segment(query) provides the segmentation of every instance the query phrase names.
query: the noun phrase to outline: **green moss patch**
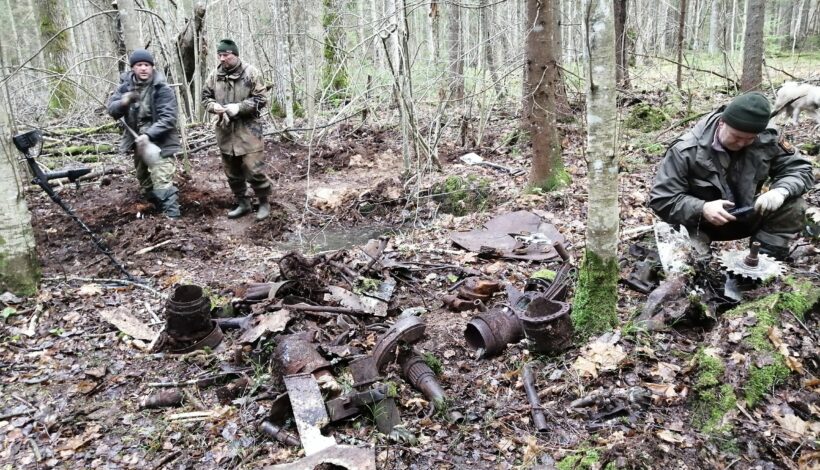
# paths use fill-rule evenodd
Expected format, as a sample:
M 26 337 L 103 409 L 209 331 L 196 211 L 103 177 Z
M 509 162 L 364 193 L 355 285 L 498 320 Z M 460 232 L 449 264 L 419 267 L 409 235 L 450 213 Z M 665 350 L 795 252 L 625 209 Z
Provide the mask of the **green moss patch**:
M 556 468 L 559 470 L 582 470 L 595 468 L 600 460 L 600 454 L 594 449 L 582 449 L 576 454 L 565 457 L 557 463 Z
M 471 175 L 465 178 L 458 176 L 450 176 L 443 181 L 434 185 L 432 189 L 434 200 L 440 203 L 440 211 L 459 216 L 483 210 L 488 207 L 491 188 L 488 180 Z
M 605 261 L 594 253 L 586 250 L 579 274 L 578 282 L 571 315 L 576 332 L 583 336 L 587 336 L 609 330 L 618 324 L 618 318 L 616 309 L 617 297 L 617 282 L 619 274 L 617 259 L 613 259 Z
M 696 400 L 693 423 L 702 431 L 709 434 L 729 432 L 732 426 L 723 423 L 724 416 L 736 406 L 737 400 L 735 393 L 731 385 L 725 384 L 723 378 L 725 370 L 725 366 L 719 357 L 709 354 L 706 350 L 701 350 L 696 354 L 697 377 L 693 388 L 695 392 Z
M 634 129 L 646 132 L 658 131 L 668 125 L 670 118 L 660 107 L 645 103 L 641 103 L 632 107 L 628 116 L 624 123 L 627 128 Z
M 779 354 L 775 354 L 775 363 L 763 366 L 763 367 L 752 366 L 749 372 L 748 380 L 744 387 L 746 403 L 749 408 L 756 406 L 764 396 L 774 390 L 775 387 L 787 380 L 791 373 L 790 369 L 786 366 L 783 356 Z

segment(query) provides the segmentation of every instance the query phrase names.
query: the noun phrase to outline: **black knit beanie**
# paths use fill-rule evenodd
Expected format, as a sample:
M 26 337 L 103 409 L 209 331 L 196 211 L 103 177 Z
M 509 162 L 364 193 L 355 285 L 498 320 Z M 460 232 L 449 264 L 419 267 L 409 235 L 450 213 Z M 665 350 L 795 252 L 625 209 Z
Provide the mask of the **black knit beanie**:
M 759 133 L 766 129 L 770 119 L 771 107 L 769 101 L 762 93 L 756 92 L 748 92 L 733 99 L 725 109 L 722 115 L 722 120 L 731 127 L 742 132 L 755 133 Z
M 237 56 L 239 55 L 238 47 L 234 41 L 229 39 L 222 39 L 219 43 L 217 49 L 217 53 L 232 53 Z
M 150 63 L 153 67 L 154 63 L 154 59 L 151 53 L 144 49 L 137 49 L 132 52 L 129 58 L 129 65 L 133 67 L 136 63 L 141 62 L 145 62 Z

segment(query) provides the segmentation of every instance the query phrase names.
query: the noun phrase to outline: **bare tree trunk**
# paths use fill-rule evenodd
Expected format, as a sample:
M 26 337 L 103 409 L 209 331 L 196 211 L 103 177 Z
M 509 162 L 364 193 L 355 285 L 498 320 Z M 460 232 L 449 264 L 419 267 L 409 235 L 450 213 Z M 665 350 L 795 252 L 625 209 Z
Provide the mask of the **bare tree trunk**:
M 671 5 L 674 0 L 669 0 L 670 5 L 667 9 L 666 24 L 664 40 L 665 45 L 664 50 L 667 51 L 671 49 L 672 45 L 676 45 L 676 39 L 678 35 L 679 17 L 681 10 L 678 3 L 678 9 Z M 686 0 L 679 0 L 682 1 Z
M 142 48 L 143 46 L 140 36 L 140 27 L 139 14 L 136 10 L 136 4 L 134 0 L 119 0 L 118 3 L 119 16 L 122 29 L 122 34 L 126 50 L 126 54 L 129 54 L 136 49 Z
M 449 64 L 449 78 L 451 99 L 456 100 L 463 100 L 465 91 L 464 84 L 464 54 L 462 38 L 462 24 L 461 7 L 456 3 L 449 4 L 449 34 L 448 38 Z
M 614 22 L 616 42 L 616 81 L 621 88 L 626 89 L 631 88 L 628 69 L 628 44 L 626 32 L 627 14 L 628 0 L 614 0 Z
M 66 26 L 65 21 L 67 13 L 61 0 L 38 0 L 37 3 L 41 41 L 45 45 L 44 54 L 48 70 L 51 75 L 49 82 L 51 88 L 49 92 L 48 108 L 52 112 L 58 112 L 69 108 L 74 100 L 74 88 L 65 79 L 64 74 L 68 73 L 70 45 L 71 40 L 69 31 L 62 31 Z
M 291 129 L 294 125 L 293 80 L 291 47 L 290 42 L 289 0 L 272 0 L 271 7 L 273 14 L 273 29 L 276 48 L 274 78 L 276 100 L 285 113 L 285 126 Z
M 487 69 L 490 75 L 490 78 L 497 97 L 500 98 L 504 96 L 504 91 L 498 78 L 490 32 L 490 20 L 492 12 L 489 0 L 480 0 L 479 9 L 480 25 L 482 41 L 482 47 Z
M 719 43 L 722 36 L 721 31 L 725 26 L 725 21 L 720 21 L 722 10 L 722 0 L 712 0 L 710 16 L 709 38 L 708 49 L 709 54 L 714 54 L 718 52 Z
M 569 182 L 569 177 L 564 169 L 561 157 L 560 136 L 558 135 L 555 108 L 555 94 L 559 77 L 556 57 L 550 43 L 555 33 L 554 1 L 527 0 L 527 28 L 526 45 L 525 92 L 523 98 L 523 123 L 530 133 L 532 144 L 533 159 L 529 180 L 529 185 L 549 191 L 559 188 Z
M 204 3 L 198 2 L 194 7 L 193 14 L 176 40 L 176 52 L 187 88 L 182 94 L 188 116 L 193 120 L 199 115 L 198 110 L 201 92 L 201 84 L 197 77 L 197 71 L 202 65 L 199 60 L 200 55 L 207 55 L 207 45 L 204 40 L 204 32 L 206 8 Z
M 548 0 L 553 2 L 552 8 L 553 8 L 554 23 L 551 30 L 552 34 L 551 42 L 554 44 L 553 57 L 556 63 L 556 72 L 558 76 L 555 86 L 556 87 L 554 95 L 556 112 L 560 115 L 566 115 L 570 113 L 570 109 L 564 77 L 560 66 L 563 62 L 563 41 L 562 34 L 563 24 L 562 17 L 561 0 Z
M 590 54 L 587 99 L 587 125 L 588 199 L 586 246 L 573 305 L 573 322 L 582 334 L 596 333 L 613 327 L 617 322 L 616 306 L 617 302 L 618 261 L 617 252 L 619 224 L 617 134 L 615 39 L 613 2 L 609 0 L 586 0 L 589 16 L 586 20 L 588 49 Z
M 40 275 L 31 220 L 24 195 L 23 175 L 19 173 L 18 160 L 19 156 L 11 140 L 16 131 L 14 127 L 8 95 L 7 82 L 4 81 L 0 89 L 0 144 L 1 148 L 0 163 L 0 241 L 0 291 L 9 291 L 17 295 L 34 295 L 38 287 Z M 0 68 L 5 79 L 6 64 L 0 53 Z M 2 39 L 0 39 L 0 51 L 2 51 Z
M 743 69 L 741 81 L 741 89 L 743 92 L 752 90 L 759 89 L 762 83 L 762 66 L 764 50 L 763 39 L 763 32 L 765 16 L 765 4 L 764 0 L 749 0 L 746 17 L 746 27 L 744 43 L 743 65 Z
M 792 41 L 791 42 L 792 21 L 794 9 L 794 4 L 790 1 L 785 1 L 780 3 L 780 6 L 778 14 L 777 29 L 777 35 L 780 39 L 780 43 L 781 49 L 785 49 L 789 47 Z
M 677 62 L 678 62 L 676 74 L 676 85 L 679 90 L 682 86 L 682 72 L 683 52 L 685 33 L 686 10 L 687 4 L 687 0 L 681 0 L 680 3 L 678 28 L 677 47 Z

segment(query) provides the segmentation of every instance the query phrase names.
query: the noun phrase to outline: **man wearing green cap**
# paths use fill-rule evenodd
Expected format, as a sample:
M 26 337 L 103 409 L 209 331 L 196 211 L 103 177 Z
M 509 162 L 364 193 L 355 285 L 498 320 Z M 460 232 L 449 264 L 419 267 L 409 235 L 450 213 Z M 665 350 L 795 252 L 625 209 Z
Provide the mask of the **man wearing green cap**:
M 222 155 L 223 167 L 230 187 L 237 201 L 237 206 L 227 213 L 229 218 L 237 218 L 251 212 L 251 203 L 247 196 L 247 185 L 249 182 L 259 200 L 259 207 L 256 218 L 260 220 L 266 218 L 270 213 L 269 197 L 270 193 L 270 181 L 262 171 L 264 163 L 264 146 L 263 135 L 262 110 L 267 103 L 267 91 L 261 74 L 255 67 L 240 60 L 238 47 L 233 40 L 223 39 L 217 46 L 219 64 L 216 70 L 209 75 L 202 92 L 202 102 L 207 112 L 217 115 L 217 124 L 215 128 L 216 139 Z
M 805 203 L 801 196 L 814 184 L 811 164 L 789 145 L 778 141 L 778 131 L 768 127 L 771 110 L 767 97 L 755 91 L 737 97 L 699 122 L 690 130 L 674 141 L 667 151 L 659 167 L 650 195 L 650 207 L 664 222 L 686 226 L 691 237 L 707 242 L 715 240 L 733 240 L 749 237 L 761 243 L 761 251 L 782 260 L 788 256 L 790 243 L 803 228 Z M 735 216 L 731 212 L 744 207 L 754 208 L 746 214 Z

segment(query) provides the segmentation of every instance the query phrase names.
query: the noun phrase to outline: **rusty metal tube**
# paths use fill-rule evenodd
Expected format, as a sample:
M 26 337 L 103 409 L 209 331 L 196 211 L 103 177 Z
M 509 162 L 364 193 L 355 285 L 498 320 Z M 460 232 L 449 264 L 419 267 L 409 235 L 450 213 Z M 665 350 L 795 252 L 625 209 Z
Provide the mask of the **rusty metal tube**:
M 301 442 L 298 437 L 286 431 L 285 430 L 269 421 L 262 421 L 259 426 L 260 431 L 272 437 L 283 444 L 290 446 L 300 446 Z
M 493 310 L 479 315 L 469 322 L 464 332 L 466 343 L 476 349 L 483 349 L 483 356 L 494 355 L 504 350 L 507 344 L 516 342 L 523 338 L 523 330 L 521 321 L 510 309 L 502 308 Z
M 197 341 L 208 335 L 213 329 L 210 314 L 210 300 L 205 296 L 202 287 L 194 285 L 182 285 L 177 287 L 171 297 L 167 301 L 165 310 L 166 314 L 166 332 L 172 338 L 179 341 Z
M 534 425 L 539 432 L 546 432 L 548 429 L 548 425 L 546 421 L 537 391 L 535 387 L 535 380 L 531 369 L 531 365 L 528 363 L 522 367 L 522 380 L 524 388 L 528 401 L 531 405 L 533 421 Z
M 569 313 L 571 309 L 567 303 L 551 300 L 544 297 L 536 297 L 528 304 L 526 312 L 520 313 L 520 319 L 525 336 L 532 342 L 532 349 L 537 352 L 547 354 L 555 354 L 562 351 L 572 343 L 573 327 Z

